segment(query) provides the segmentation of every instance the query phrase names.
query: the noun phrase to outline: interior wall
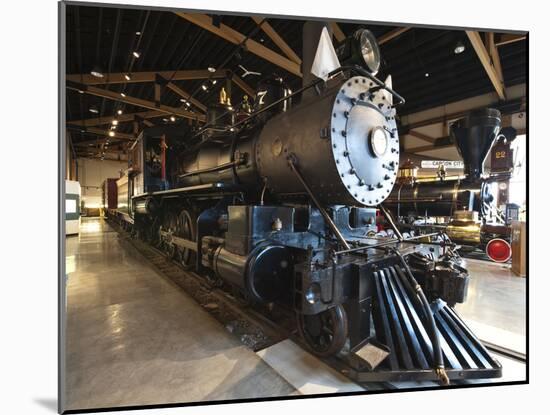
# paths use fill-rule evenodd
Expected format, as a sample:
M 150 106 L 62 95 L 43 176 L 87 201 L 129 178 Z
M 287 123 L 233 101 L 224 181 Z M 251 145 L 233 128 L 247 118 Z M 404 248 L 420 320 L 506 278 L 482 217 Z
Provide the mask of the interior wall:
M 102 185 L 106 178 L 120 178 L 120 171 L 127 169 L 127 162 L 123 161 L 105 160 L 82 158 L 77 159 L 79 175 L 78 180 L 81 185 L 82 199 L 86 208 L 99 208 L 102 204 Z

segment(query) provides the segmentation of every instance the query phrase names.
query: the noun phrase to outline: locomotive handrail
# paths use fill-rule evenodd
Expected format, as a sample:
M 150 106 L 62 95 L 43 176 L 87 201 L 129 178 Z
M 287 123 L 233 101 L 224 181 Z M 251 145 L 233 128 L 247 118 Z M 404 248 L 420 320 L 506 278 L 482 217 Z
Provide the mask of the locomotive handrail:
M 352 248 L 334 252 L 333 255 L 336 257 L 346 254 L 353 253 L 358 253 L 365 250 L 384 247 L 400 243 L 409 243 L 407 242 L 415 243 L 415 240 L 441 235 L 441 232 L 437 232 L 433 233 L 420 235 L 406 239 L 400 240 L 398 239 L 390 240 L 376 244 L 370 245 L 363 245 L 359 247 Z
M 325 81 L 320 78 L 318 78 L 307 85 L 289 94 L 254 112 L 248 117 L 235 123 L 225 128 L 232 133 L 235 129 L 235 128 L 250 121 L 250 120 L 267 111 L 287 100 L 308 90 Z M 386 90 L 395 97 L 399 101 L 394 106 L 405 104 L 405 99 L 388 86 L 386 84 L 364 69 L 357 65 L 352 65 L 350 66 L 341 66 L 328 74 L 328 78 L 332 78 L 336 74 L 341 73 L 347 70 L 356 71 L 361 75 L 367 77 L 381 88 Z M 192 138 L 198 137 L 204 132 L 212 126 L 214 122 L 226 115 L 229 111 L 226 111 L 208 124 L 204 125 Z M 191 152 L 199 148 L 203 145 L 211 140 L 211 138 L 207 138 L 199 143 L 189 150 Z
M 368 78 L 375 83 L 382 89 L 384 89 L 397 99 L 399 101 L 392 107 L 405 104 L 405 99 L 391 88 L 387 86 L 384 82 L 377 78 L 366 70 L 358 65 L 351 65 L 349 66 L 343 66 L 336 70 L 337 71 L 349 70 L 353 70 L 359 73 L 359 74 Z M 328 75 L 331 76 L 332 73 Z

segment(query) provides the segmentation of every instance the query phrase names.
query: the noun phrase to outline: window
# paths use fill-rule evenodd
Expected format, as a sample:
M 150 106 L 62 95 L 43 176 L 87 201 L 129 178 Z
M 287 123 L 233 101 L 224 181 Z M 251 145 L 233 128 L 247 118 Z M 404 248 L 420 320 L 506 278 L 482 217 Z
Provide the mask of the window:
M 77 201 L 74 199 L 66 199 L 66 213 L 77 213 Z

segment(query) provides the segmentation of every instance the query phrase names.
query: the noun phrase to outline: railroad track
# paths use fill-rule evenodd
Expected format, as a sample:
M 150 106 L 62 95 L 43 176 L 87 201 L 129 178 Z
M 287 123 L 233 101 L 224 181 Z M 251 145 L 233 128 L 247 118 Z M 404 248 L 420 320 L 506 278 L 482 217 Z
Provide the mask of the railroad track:
M 257 352 L 286 339 L 290 339 L 302 347 L 307 349 L 293 326 L 293 317 L 290 311 L 278 308 L 256 308 L 241 302 L 238 298 L 223 290 L 210 284 L 206 279 L 193 272 L 186 269 L 179 263 L 168 257 L 166 253 L 138 239 L 132 237 L 117 224 L 110 221 L 109 225 L 118 233 L 120 238 L 132 246 L 146 258 L 160 273 L 164 277 L 182 289 L 215 318 L 229 331 L 239 338 L 242 343 L 253 351 Z M 376 382 L 358 383 L 346 375 L 346 370 L 342 368 L 342 364 L 333 358 L 329 359 L 318 359 L 367 390 L 396 389 L 404 389 L 394 382 Z M 484 343 L 488 350 L 496 354 L 525 363 L 525 356 L 494 344 Z M 417 382 L 417 387 L 434 387 L 439 385 L 433 382 Z M 450 385 L 459 385 L 471 383 L 467 380 L 462 381 L 452 381 Z
M 242 303 L 235 297 L 223 290 L 209 284 L 207 280 L 195 273 L 185 269 L 182 265 L 168 257 L 166 253 L 138 239 L 133 238 L 125 231 L 116 224 L 108 222 L 119 234 L 120 238 L 135 248 L 141 254 L 167 279 L 181 288 L 231 332 L 237 336 L 243 344 L 256 352 L 288 338 L 292 334 L 283 324 L 279 324 L 268 318 L 258 310 L 248 305 Z

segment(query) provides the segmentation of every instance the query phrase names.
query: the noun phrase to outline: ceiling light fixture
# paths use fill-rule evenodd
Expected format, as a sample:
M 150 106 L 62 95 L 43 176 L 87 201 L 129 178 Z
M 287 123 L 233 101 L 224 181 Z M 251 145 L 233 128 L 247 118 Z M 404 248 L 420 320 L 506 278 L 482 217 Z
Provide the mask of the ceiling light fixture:
M 108 135 L 111 137 L 114 137 L 115 136 L 115 132 L 113 131 L 109 131 Z
M 208 67 L 208 71 L 212 73 L 216 72 L 216 69 L 214 67 L 210 66 Z
M 118 111 L 117 109 L 117 114 L 120 115 L 122 115 L 123 112 L 120 108 Z
M 95 114 L 98 114 L 99 113 L 99 109 L 98 111 L 97 107 L 93 106 L 89 108 L 89 111 Z
M 103 78 L 104 76 L 103 72 L 100 66 L 99 65 L 95 65 L 90 72 L 91 75 L 98 78 Z
M 176 117 L 172 115 L 171 117 L 170 115 L 170 121 L 175 122 L 176 121 Z
M 191 104 L 190 102 L 186 102 L 185 104 L 188 108 L 189 106 L 190 108 Z
M 141 33 L 140 31 L 136 31 L 135 33 L 138 37 L 139 35 L 140 37 Z
M 458 41 L 454 49 L 454 53 L 456 54 L 460 54 L 464 52 L 465 50 L 465 45 L 460 41 Z
M 112 121 L 112 125 L 115 126 L 119 125 L 118 124 L 118 120 L 117 119 L 113 119 Z
M 429 77 L 430 75 L 427 71 L 425 74 L 425 77 Z
M 126 94 L 122 92 L 119 94 L 123 97 L 126 97 Z
M 142 54 L 138 51 L 135 51 L 132 53 L 135 58 L 139 58 L 141 55 Z
M 130 74 L 124 74 L 124 78 L 128 81 L 132 80 L 131 79 L 131 78 Z
M 208 87 L 204 84 L 200 87 L 205 91 L 207 91 Z

